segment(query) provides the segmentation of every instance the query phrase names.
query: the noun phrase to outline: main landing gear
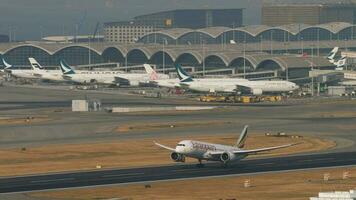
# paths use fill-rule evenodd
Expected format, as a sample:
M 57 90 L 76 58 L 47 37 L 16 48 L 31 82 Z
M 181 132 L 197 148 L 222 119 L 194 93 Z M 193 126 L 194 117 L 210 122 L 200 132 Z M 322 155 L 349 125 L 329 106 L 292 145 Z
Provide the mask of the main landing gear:
M 199 163 L 200 164 L 197 164 L 198 169 L 199 168 L 202 168 L 206 165 L 203 164 L 201 159 L 198 159 Z

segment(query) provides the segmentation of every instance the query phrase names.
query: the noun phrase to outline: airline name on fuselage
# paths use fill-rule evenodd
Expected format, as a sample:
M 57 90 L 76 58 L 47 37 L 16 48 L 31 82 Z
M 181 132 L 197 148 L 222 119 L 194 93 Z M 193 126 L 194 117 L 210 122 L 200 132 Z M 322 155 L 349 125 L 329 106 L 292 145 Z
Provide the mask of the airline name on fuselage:
M 215 151 L 217 150 L 215 146 L 206 144 L 202 144 L 197 142 L 192 142 L 192 144 L 194 149 L 199 149 L 207 151 L 211 150 L 209 151 Z
M 123 72 L 117 71 L 84 71 L 80 72 L 80 74 L 120 74 Z

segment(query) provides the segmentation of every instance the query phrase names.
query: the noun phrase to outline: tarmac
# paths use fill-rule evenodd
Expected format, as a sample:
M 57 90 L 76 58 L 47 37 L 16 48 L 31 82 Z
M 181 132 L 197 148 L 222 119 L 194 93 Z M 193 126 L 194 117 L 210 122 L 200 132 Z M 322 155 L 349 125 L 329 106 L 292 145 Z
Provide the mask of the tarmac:
M 336 148 L 320 152 L 315 152 L 310 155 L 302 155 L 301 162 L 308 160 L 306 156 L 313 156 L 324 159 L 320 153 L 339 156 L 333 157 L 325 157 L 325 159 L 336 159 L 335 163 L 320 160 L 316 162 L 301 164 L 291 162 L 286 158 L 273 168 L 265 168 L 271 171 L 281 170 L 281 166 L 287 166 L 284 170 L 296 168 L 300 169 L 315 165 L 315 167 L 340 166 L 347 164 L 355 164 L 354 158 L 356 135 L 356 100 L 343 98 L 321 98 L 294 100 L 279 103 L 246 105 L 238 104 L 208 104 L 199 102 L 191 98 L 176 96 L 171 96 L 164 98 L 147 98 L 132 94 L 132 89 L 123 88 L 100 91 L 86 91 L 70 90 L 63 86 L 59 87 L 53 86 L 6 86 L 0 87 L 0 118 L 48 117 L 46 121 L 34 123 L 8 124 L 0 124 L 0 148 L 18 148 L 51 144 L 83 143 L 130 140 L 140 138 L 150 138 L 157 140 L 162 137 L 178 137 L 183 139 L 187 136 L 194 135 L 223 135 L 236 133 L 236 138 L 244 125 L 249 124 L 251 134 L 277 133 L 282 132 L 291 135 L 314 136 L 334 140 L 337 144 Z M 126 113 L 118 113 L 96 112 L 76 113 L 70 112 L 71 99 L 100 99 L 104 107 L 121 106 L 216 106 L 220 108 L 209 110 L 180 112 Z M 172 175 L 170 169 L 178 170 L 188 168 L 188 172 L 172 178 L 184 178 L 195 177 L 196 171 L 195 166 L 159 166 L 153 170 L 162 170 L 165 174 L 157 174 L 152 178 L 138 174 L 133 177 L 126 177 L 126 181 L 120 176 L 123 172 L 115 169 L 110 183 L 122 183 L 158 180 L 157 177 L 167 177 Z M 211 125 L 178 127 L 150 130 L 133 130 L 125 134 L 119 134 L 116 128 L 130 124 L 146 124 L 157 123 L 170 125 L 176 123 L 180 123 L 196 121 L 203 122 L 210 122 L 216 120 L 226 122 L 224 126 Z M 218 176 L 245 173 L 254 173 L 262 170 L 256 166 L 246 172 L 232 169 L 220 169 L 213 173 Z M 203 177 L 215 170 L 214 166 L 202 169 L 196 177 Z M 25 189 L 9 184 L 13 191 L 27 190 L 34 186 L 26 182 Z M 265 160 L 255 161 L 245 160 L 246 166 L 251 166 L 250 162 L 258 162 L 262 167 Z M 147 173 L 146 169 L 133 169 L 133 173 Z M 64 187 L 66 184 L 54 182 L 53 185 L 60 184 L 52 187 Z M 96 172 L 95 179 L 101 176 L 103 172 Z M 0 179 L 0 188 L 5 188 L 3 183 Z M 75 186 L 86 186 L 81 183 Z M 42 184 L 34 184 L 43 188 Z M 279 158 L 271 161 L 278 162 Z
M 127 169 L 103 170 L 84 172 L 63 173 L 55 174 L 31 176 L 22 176 L 11 178 L 4 178 L 0 179 L 0 193 L 10 193 L 27 192 L 80 187 L 90 187 L 104 185 L 116 185 L 138 183 L 149 183 L 157 181 L 178 180 L 182 180 L 196 178 L 203 178 L 227 176 L 250 175 L 261 173 L 286 171 L 306 169 L 347 166 L 356 164 L 356 158 L 353 151 L 349 153 L 335 153 L 315 155 L 310 155 L 294 156 L 279 158 L 278 157 L 261 159 L 245 160 L 239 161 L 236 165 L 232 165 L 227 167 L 222 167 L 221 164 L 209 164 L 201 168 L 191 164 L 185 165 L 177 165 Z

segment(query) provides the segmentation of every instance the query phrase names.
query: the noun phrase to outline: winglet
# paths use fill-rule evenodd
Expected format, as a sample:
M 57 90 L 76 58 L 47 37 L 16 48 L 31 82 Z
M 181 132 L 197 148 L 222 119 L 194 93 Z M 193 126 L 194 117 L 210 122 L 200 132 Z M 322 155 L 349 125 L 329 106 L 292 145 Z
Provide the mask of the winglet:
M 60 60 L 60 66 L 62 73 L 66 75 L 71 74 L 75 74 L 75 72 L 64 60 Z
M 236 145 L 238 148 L 242 148 L 244 147 L 247 136 L 248 130 L 248 125 L 245 125 L 243 130 L 242 131 L 238 140 L 237 141 Z
M 175 149 L 164 145 L 158 143 L 154 141 L 153 142 L 154 144 L 162 148 L 175 152 Z
M 181 82 L 189 82 L 193 81 L 192 77 L 189 75 L 187 73 L 181 66 L 182 65 L 176 64 L 175 67 L 178 75 L 178 79 L 179 78 Z

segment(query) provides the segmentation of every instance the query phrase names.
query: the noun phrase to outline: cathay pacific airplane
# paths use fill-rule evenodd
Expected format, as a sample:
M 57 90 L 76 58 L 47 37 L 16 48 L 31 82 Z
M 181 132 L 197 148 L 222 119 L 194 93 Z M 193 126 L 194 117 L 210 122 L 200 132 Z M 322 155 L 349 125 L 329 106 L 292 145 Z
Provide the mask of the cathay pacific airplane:
M 158 146 L 167 150 L 171 151 L 171 159 L 176 162 L 185 162 L 185 158 L 188 157 L 197 159 L 199 162 L 198 167 L 203 167 L 202 161 L 216 161 L 221 162 L 225 166 L 230 163 L 234 163 L 252 154 L 256 154 L 262 152 L 274 150 L 289 147 L 296 144 L 289 144 L 278 146 L 263 148 L 247 150 L 243 149 L 247 136 L 248 128 L 247 124 L 242 131 L 240 136 L 234 146 L 223 145 L 191 140 L 184 140 L 178 143 L 175 148 L 173 148 L 154 142 Z
M 139 86 L 140 83 L 148 83 L 150 79 L 149 76 L 157 76 L 157 78 L 168 78 L 168 75 L 159 74 L 135 73 L 127 73 L 120 71 L 80 71 L 80 73 L 76 73 L 65 61 L 61 60 L 60 63 L 61 69 L 63 73 L 63 77 L 68 80 L 79 83 L 94 83 L 114 85 L 120 86 L 124 85 L 131 86 Z
M 43 80 L 56 81 L 67 81 L 63 78 L 62 73 L 60 70 L 46 70 L 37 62 L 35 58 L 28 58 L 29 61 L 31 65 L 33 72 L 32 72 L 34 76 L 38 78 Z
M 17 78 L 32 79 L 38 79 L 38 77 L 34 76 L 33 71 L 32 69 L 24 69 L 14 68 L 13 65 L 12 65 L 5 61 L 6 60 L 2 57 L 1 56 L 1 61 L 4 67 L 3 72 L 6 72 Z
M 346 56 L 342 56 L 340 50 L 339 52 L 339 47 L 334 47 L 330 53 L 328 54 L 327 59 L 328 59 L 330 63 L 334 64 L 337 67 L 334 69 L 339 70 L 343 70 L 343 68 L 346 64 L 347 60 L 347 58 Z
M 295 90 L 299 88 L 295 83 L 287 81 L 250 81 L 246 79 L 225 78 L 213 79 L 200 79 L 197 81 L 193 80 L 193 78 L 184 71 L 180 65 L 176 65 L 177 74 L 180 80 L 180 85 L 185 88 L 195 91 L 202 92 L 215 92 L 234 93 L 240 91 L 244 91 L 251 94 L 256 95 L 261 95 L 264 93 L 277 93 L 290 92 Z

